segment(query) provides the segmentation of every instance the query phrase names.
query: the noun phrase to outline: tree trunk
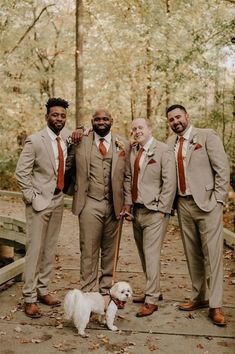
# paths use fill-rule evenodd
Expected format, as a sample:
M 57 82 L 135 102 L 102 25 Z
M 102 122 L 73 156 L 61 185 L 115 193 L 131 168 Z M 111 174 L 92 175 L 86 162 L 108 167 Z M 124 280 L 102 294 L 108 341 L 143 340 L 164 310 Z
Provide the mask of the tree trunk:
M 82 124 L 83 118 L 83 107 L 84 103 L 83 88 L 83 1 L 81 0 L 77 0 L 76 3 L 76 27 L 75 31 L 76 35 L 76 39 L 75 60 L 75 71 L 76 93 L 76 100 L 75 104 L 76 110 L 76 127 Z
M 169 78 L 169 74 L 167 69 L 166 68 L 165 86 L 165 97 L 166 97 L 165 101 L 165 105 L 166 109 L 169 107 L 170 97 L 170 93 Z M 167 62 L 169 62 L 169 48 L 168 50 L 169 33 L 168 26 L 166 26 L 166 52 Z M 170 15 L 170 0 L 166 0 L 166 16 L 167 20 Z M 165 133 L 165 139 L 167 139 L 170 133 L 170 129 L 167 121 L 166 120 Z

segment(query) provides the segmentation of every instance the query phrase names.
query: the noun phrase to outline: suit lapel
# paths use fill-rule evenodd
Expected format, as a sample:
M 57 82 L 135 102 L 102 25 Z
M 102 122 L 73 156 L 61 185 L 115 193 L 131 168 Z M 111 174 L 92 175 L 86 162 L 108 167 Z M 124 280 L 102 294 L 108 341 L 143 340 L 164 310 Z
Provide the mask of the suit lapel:
M 47 153 L 52 164 L 55 174 L 57 173 L 56 169 L 56 165 L 55 158 L 51 142 L 51 140 L 47 132 L 47 131 L 46 127 L 42 132 L 41 134 L 43 142 L 46 148 Z
M 115 145 L 116 137 L 117 136 L 112 135 L 111 143 L 112 145 L 112 170 L 111 174 L 113 179 L 114 173 L 118 159 L 118 157 L 119 151 L 117 151 L 116 144 Z
M 83 138 L 84 140 L 85 157 L 87 166 L 87 171 L 88 171 L 87 173 L 89 176 L 90 172 L 90 164 L 91 156 L 92 146 L 94 138 L 94 133 L 91 133 L 87 138 Z
M 67 148 L 68 148 L 69 142 L 68 144 L 68 139 L 69 135 L 67 129 L 65 128 L 64 127 L 60 133 L 60 135 L 64 142 Z
M 177 141 L 177 135 L 173 135 L 167 140 L 167 144 L 173 148 L 174 151 L 175 149 L 175 148 Z
M 154 139 L 150 146 L 149 150 L 148 151 L 145 156 L 141 169 L 141 178 L 142 178 L 145 172 L 145 170 L 149 162 L 153 157 L 157 148 L 157 141 Z
M 190 160 L 192 153 L 194 149 L 194 144 L 191 143 L 192 139 L 194 141 L 197 135 L 197 130 L 194 128 L 193 127 L 190 135 L 188 147 L 186 155 L 186 159 L 185 160 L 186 166 L 187 166 Z

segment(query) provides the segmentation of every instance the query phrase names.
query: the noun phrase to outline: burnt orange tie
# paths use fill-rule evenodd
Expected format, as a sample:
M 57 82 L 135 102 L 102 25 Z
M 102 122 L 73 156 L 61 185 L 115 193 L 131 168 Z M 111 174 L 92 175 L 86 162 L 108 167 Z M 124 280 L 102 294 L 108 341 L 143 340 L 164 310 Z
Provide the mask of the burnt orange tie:
M 140 159 L 144 150 L 143 148 L 144 147 L 140 148 L 134 163 L 134 173 L 133 178 L 132 195 L 132 199 L 134 203 L 137 199 L 138 195 L 138 183 L 139 165 Z
M 99 146 L 99 150 L 103 157 L 105 157 L 105 156 L 107 152 L 106 148 L 104 144 L 104 140 L 106 139 L 103 138 L 98 139 L 100 140 Z
M 183 153 L 182 155 L 184 139 L 185 138 L 181 137 L 179 139 L 179 147 L 177 157 L 178 170 L 179 180 L 179 184 L 181 193 L 184 194 L 186 190 L 186 185 L 185 176 L 183 160 Z
M 57 188 L 61 190 L 63 190 L 64 186 L 64 156 L 60 141 L 62 139 L 59 137 L 56 138 L 58 149 L 58 157 L 59 161 L 58 168 L 57 185 Z

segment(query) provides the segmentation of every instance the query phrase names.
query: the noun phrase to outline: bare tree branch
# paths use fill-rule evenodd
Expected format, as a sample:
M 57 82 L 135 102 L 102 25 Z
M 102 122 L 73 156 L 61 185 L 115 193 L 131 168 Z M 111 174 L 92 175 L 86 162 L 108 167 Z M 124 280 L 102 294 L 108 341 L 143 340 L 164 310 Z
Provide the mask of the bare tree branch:
M 28 34 L 33 28 L 40 18 L 43 13 L 44 12 L 46 11 L 48 7 L 54 6 L 56 4 L 52 4 L 45 6 L 41 11 L 38 16 L 37 16 L 33 22 L 27 29 L 23 35 L 21 37 L 17 43 L 9 53 L 10 54 L 12 54 L 17 48 L 25 38 Z

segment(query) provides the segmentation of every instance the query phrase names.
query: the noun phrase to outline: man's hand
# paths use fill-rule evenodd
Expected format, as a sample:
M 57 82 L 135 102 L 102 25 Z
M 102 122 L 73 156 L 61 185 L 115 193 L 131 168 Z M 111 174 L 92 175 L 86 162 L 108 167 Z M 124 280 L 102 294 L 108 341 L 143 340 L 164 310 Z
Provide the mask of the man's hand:
M 124 204 L 122 209 L 120 213 L 120 216 L 122 216 L 127 220 L 129 221 L 133 221 L 134 218 L 132 214 L 131 213 L 131 205 L 128 204 Z
M 81 140 L 83 136 L 84 129 L 82 127 L 78 129 L 76 129 L 76 130 L 72 132 L 72 137 L 71 135 L 72 143 L 75 144 L 79 144 L 79 143 Z
M 82 126 L 78 128 L 72 132 L 72 137 L 71 135 L 72 143 L 75 144 L 79 144 L 79 143 L 82 139 L 83 136 L 88 136 L 91 131 L 94 129 L 91 128 L 87 128 Z

